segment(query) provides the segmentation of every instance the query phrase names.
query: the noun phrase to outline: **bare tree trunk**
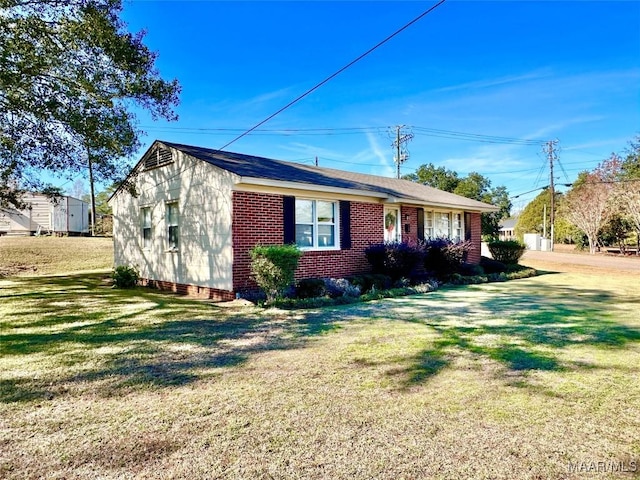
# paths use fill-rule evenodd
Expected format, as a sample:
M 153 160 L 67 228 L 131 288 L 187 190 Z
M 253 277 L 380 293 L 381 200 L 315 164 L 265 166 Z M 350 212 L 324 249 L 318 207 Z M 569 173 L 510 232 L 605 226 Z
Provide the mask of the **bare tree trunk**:
M 95 236 L 96 217 L 95 200 L 94 180 L 93 175 L 92 157 L 91 156 L 90 150 L 87 146 L 88 161 L 89 173 L 90 193 L 91 203 L 91 218 L 90 233 L 92 237 Z

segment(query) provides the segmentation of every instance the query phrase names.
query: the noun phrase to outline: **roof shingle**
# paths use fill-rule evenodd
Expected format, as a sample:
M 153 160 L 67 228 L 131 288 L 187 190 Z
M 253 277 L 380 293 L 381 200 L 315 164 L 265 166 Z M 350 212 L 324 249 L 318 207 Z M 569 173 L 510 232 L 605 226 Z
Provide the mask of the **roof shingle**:
M 411 181 L 307 165 L 237 153 L 161 141 L 164 145 L 178 150 L 188 155 L 243 177 L 289 182 L 380 193 L 402 200 L 433 205 L 454 206 L 479 211 L 494 211 L 499 209 L 491 205 Z

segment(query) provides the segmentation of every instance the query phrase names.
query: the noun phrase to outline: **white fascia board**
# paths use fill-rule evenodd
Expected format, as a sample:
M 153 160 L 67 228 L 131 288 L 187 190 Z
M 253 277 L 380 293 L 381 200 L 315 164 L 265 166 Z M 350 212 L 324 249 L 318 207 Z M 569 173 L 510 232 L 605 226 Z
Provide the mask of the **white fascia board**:
M 288 181 L 284 181 L 251 177 L 239 177 L 237 184 L 241 184 L 281 188 L 286 189 L 339 194 L 374 198 L 387 200 L 390 195 L 383 193 L 374 191 L 344 188 L 310 184 Z
M 411 200 L 394 197 L 389 197 L 384 203 L 393 204 L 398 204 L 416 207 L 437 209 L 454 210 L 472 212 L 478 212 L 482 213 L 499 211 L 498 207 L 487 205 L 487 207 L 475 206 L 467 206 L 459 204 L 436 202 L 427 202 L 416 199 L 417 200 Z

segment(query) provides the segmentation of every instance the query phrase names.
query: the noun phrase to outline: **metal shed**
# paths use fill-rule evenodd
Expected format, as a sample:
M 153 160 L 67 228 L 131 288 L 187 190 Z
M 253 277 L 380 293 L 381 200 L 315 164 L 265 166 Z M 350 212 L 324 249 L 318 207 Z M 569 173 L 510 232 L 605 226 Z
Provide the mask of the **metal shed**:
M 0 235 L 31 235 L 38 234 L 81 235 L 89 233 L 89 215 L 90 209 L 88 203 L 76 198 L 68 196 L 57 197 L 52 199 L 42 194 L 34 193 L 25 194 L 23 199 L 28 206 L 21 211 L 15 208 L 0 210 Z

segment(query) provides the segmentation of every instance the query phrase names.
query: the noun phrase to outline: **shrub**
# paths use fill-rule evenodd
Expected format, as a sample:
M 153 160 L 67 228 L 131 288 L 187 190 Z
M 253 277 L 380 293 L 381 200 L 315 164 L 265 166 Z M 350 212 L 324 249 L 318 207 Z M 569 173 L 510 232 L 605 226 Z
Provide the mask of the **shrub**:
M 459 269 L 459 273 L 464 276 L 479 276 L 484 275 L 485 272 L 482 266 L 475 264 L 468 263 L 464 262 Z
M 514 240 L 509 240 L 505 241 L 497 241 L 489 242 L 487 245 L 492 256 L 496 260 L 506 264 L 517 264 L 525 251 L 525 245 L 518 241 Z
M 361 292 L 360 287 L 352 285 L 347 279 L 343 278 L 325 278 L 324 281 L 324 286 L 328 295 L 332 298 L 343 297 L 359 297 Z
M 499 261 L 483 256 L 481 258 L 480 265 L 487 274 L 497 273 L 501 273 L 507 271 L 507 266 L 503 263 Z
M 438 277 L 442 278 L 449 274 L 458 272 L 465 261 L 472 246 L 470 241 L 457 242 L 444 238 L 436 238 L 424 242 L 423 246 L 424 250 L 424 266 L 427 271 L 431 271 Z
M 318 278 L 310 278 L 304 279 L 298 281 L 296 285 L 296 298 L 312 298 L 321 297 L 326 294 L 325 283 L 324 279 Z
M 257 284 L 266 293 L 268 302 L 278 298 L 282 297 L 286 288 L 293 283 L 295 271 L 302 253 L 295 245 L 257 245 L 250 252 L 252 260 L 251 269 Z
M 396 281 L 403 277 L 410 277 L 412 272 L 419 264 L 422 258 L 422 249 L 417 245 L 406 242 L 385 242 L 370 245 L 365 251 L 366 257 L 372 268 L 373 273 L 378 274 L 384 274 L 390 276 L 392 281 Z
M 126 266 L 121 265 L 115 268 L 112 274 L 112 278 L 114 282 L 114 286 L 118 288 L 133 288 L 137 283 L 139 279 L 139 273 L 136 267 Z
M 390 288 L 392 281 L 389 276 L 381 274 L 364 274 L 348 277 L 346 277 L 350 282 L 353 285 L 360 287 L 361 293 L 367 293 L 373 290 L 384 290 Z

